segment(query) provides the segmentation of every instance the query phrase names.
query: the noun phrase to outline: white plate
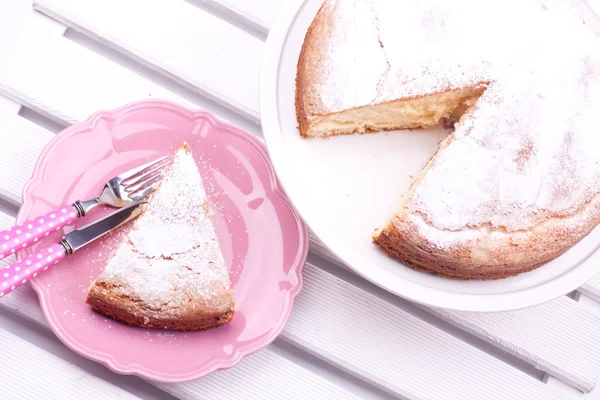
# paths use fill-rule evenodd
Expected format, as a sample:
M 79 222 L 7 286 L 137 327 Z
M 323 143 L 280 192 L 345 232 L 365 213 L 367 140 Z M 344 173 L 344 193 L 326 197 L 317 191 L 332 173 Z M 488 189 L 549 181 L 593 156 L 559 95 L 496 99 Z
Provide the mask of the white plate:
M 323 0 L 295 0 L 276 20 L 268 37 L 261 76 L 260 91 L 261 120 L 267 147 L 279 178 L 292 202 L 303 218 L 320 240 L 358 274 L 391 292 L 416 302 L 436 307 L 469 311 L 498 311 L 522 308 L 547 301 L 574 290 L 597 273 L 600 262 L 600 228 L 596 230 L 561 257 L 533 271 L 516 277 L 493 281 L 464 281 L 440 277 L 416 271 L 384 255 L 371 241 L 371 232 L 385 222 L 403 192 L 407 190 L 413 176 L 417 174 L 436 150 L 438 142 L 449 133 L 440 128 L 423 131 L 400 131 L 367 135 L 357 135 L 338 137 L 327 140 L 320 139 L 308 140 L 300 138 L 297 128 L 294 102 L 296 65 L 306 31 Z

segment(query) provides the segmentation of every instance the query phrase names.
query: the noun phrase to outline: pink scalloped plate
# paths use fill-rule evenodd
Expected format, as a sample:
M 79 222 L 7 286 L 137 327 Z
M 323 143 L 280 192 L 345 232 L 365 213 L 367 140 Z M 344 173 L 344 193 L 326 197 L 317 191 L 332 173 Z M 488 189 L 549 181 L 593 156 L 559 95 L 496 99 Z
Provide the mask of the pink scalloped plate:
M 95 313 L 85 302 L 88 287 L 103 269 L 109 253 L 117 243 L 117 234 L 111 234 L 81 250 L 32 281 L 47 321 L 56 335 L 75 352 L 101 363 L 119 373 L 137 375 L 154 381 L 177 382 L 198 378 L 216 370 L 231 367 L 243 357 L 264 347 L 274 340 L 283 328 L 290 314 L 294 299 L 301 289 L 301 272 L 308 250 L 307 230 L 279 186 L 264 145 L 252 135 L 216 119 L 208 112 L 192 111 L 166 101 L 140 101 L 115 110 L 96 113 L 86 121 L 65 129 L 45 148 L 23 193 L 23 205 L 16 219 L 20 222 L 65 204 L 95 196 L 107 180 L 122 171 L 162 155 L 171 155 L 184 139 L 191 146 L 215 212 L 215 223 L 221 247 L 228 265 L 235 295 L 236 311 L 233 320 L 224 326 L 204 332 L 186 333 L 129 327 Z M 37 248 L 59 239 L 70 227 L 21 252 L 19 258 L 29 254 Z M 75 225 L 81 225 L 109 211 L 94 211 Z

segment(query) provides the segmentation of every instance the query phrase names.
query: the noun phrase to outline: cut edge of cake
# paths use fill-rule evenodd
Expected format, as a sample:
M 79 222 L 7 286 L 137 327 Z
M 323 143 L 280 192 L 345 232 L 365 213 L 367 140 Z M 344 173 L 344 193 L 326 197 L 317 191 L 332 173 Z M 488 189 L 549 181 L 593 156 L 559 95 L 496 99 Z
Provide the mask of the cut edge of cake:
M 454 89 L 443 92 L 412 98 L 401 98 L 394 101 L 381 103 L 349 109 L 338 112 L 319 114 L 312 114 L 308 109 L 317 107 L 313 105 L 316 100 L 311 100 L 308 96 L 303 94 L 303 85 L 298 85 L 299 97 L 296 101 L 296 108 L 298 123 L 298 128 L 302 137 L 307 138 L 326 137 L 359 133 L 373 133 L 390 130 L 413 129 L 424 129 L 433 127 L 443 121 L 446 126 L 450 126 L 459 120 L 464 113 L 473 105 L 486 89 L 486 82 L 476 86 Z

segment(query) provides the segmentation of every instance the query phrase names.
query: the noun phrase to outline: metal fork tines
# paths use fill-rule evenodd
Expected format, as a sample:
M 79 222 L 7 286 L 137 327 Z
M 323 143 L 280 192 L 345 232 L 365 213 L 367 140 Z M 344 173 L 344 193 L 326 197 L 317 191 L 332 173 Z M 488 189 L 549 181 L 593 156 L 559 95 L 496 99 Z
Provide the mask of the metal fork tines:
M 156 184 L 161 176 L 162 169 L 170 163 L 167 156 L 160 158 L 139 166 L 115 176 L 106 183 L 98 197 L 83 201 L 77 201 L 72 206 L 77 209 L 79 216 L 84 216 L 91 210 L 100 204 L 108 205 L 114 207 L 121 208 L 133 202 L 138 201 L 149 195 L 154 189 L 154 184 Z

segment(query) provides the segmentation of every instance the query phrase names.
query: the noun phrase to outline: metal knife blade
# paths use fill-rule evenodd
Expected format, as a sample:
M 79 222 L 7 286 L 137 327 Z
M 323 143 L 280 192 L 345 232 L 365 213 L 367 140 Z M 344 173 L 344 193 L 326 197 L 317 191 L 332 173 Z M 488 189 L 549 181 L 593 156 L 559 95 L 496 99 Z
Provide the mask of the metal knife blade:
M 145 201 L 134 203 L 109 214 L 101 219 L 73 231 L 67 234 L 61 243 L 67 252 L 67 254 L 71 254 L 114 229 L 139 215 L 145 208 L 141 206 L 147 202 Z

